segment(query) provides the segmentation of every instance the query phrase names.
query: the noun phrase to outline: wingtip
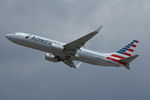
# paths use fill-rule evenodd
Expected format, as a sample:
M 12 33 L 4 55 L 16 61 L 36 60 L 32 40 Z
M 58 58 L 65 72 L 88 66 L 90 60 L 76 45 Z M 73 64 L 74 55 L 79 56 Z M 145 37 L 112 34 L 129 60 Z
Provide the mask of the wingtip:
M 98 32 L 102 29 L 103 25 L 102 25 L 95 31 Z
M 77 69 L 79 69 L 80 65 L 81 67 L 82 62 L 79 62 L 76 66 Z

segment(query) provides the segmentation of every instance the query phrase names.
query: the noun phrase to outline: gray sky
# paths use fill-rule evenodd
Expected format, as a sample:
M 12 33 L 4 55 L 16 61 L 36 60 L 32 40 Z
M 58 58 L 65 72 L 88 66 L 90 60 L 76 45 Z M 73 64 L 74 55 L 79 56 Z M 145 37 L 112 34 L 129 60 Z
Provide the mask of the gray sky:
M 112 100 L 150 100 L 150 74 L 149 57 L 150 19 L 150 0 L 0 0 L 0 35 L 1 33 L 0 42 L 0 100 L 74 100 Z M 118 68 L 110 68 L 86 64 L 84 63 L 79 70 L 69 68 L 63 63 L 54 63 L 43 60 L 46 53 L 35 50 L 17 45 L 9 41 L 5 38 L 5 34 L 13 32 L 27 32 L 49 38 L 67 43 L 88 33 L 99 27 L 102 23 L 104 27 L 100 33 L 86 44 L 87 48 L 101 52 L 112 52 L 118 49 L 134 39 L 140 40 L 140 42 L 134 54 L 140 54 L 140 57 L 130 64 L 131 70 L 129 71 L 122 67 Z

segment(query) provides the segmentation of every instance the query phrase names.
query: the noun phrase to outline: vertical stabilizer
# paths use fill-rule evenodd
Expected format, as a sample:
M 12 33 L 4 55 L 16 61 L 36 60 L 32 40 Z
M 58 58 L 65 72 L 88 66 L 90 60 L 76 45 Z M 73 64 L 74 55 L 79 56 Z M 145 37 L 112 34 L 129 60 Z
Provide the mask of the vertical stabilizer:
M 105 58 L 108 59 L 109 59 L 115 62 L 117 62 L 123 65 L 125 68 L 130 69 L 129 67 L 129 63 L 137 57 L 139 56 L 137 55 L 132 56 L 132 55 L 134 51 L 137 46 L 137 44 L 140 42 L 138 40 L 134 40 L 122 48 L 117 51 L 113 53 L 109 53 L 111 54 Z

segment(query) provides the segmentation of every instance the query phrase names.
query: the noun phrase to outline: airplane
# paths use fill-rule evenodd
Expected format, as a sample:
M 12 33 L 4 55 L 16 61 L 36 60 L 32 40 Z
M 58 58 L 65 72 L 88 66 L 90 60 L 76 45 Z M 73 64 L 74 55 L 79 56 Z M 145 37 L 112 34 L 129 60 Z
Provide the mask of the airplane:
M 16 32 L 8 34 L 6 34 L 6 38 L 7 38 L 11 41 L 17 44 L 35 49 L 46 52 L 45 56 L 45 60 L 51 61 L 54 62 L 62 62 L 69 66 L 70 67 L 75 68 L 79 68 L 82 63 L 82 62 L 95 65 L 104 66 L 115 67 L 119 67 L 123 66 L 127 69 L 129 70 L 130 69 L 129 64 L 132 61 L 140 55 L 135 55 L 131 56 L 134 51 L 136 47 L 139 42 L 138 40 L 134 40 L 122 48 L 114 52 L 110 53 L 101 53 L 87 49 L 84 46 L 86 42 L 96 35 L 100 31 L 103 26 L 101 25 L 98 29 L 84 36 L 69 43 L 66 43 L 60 42 L 42 37 L 35 35 L 27 33 L 20 32 Z M 74 61 L 79 61 L 78 65 L 74 63 Z

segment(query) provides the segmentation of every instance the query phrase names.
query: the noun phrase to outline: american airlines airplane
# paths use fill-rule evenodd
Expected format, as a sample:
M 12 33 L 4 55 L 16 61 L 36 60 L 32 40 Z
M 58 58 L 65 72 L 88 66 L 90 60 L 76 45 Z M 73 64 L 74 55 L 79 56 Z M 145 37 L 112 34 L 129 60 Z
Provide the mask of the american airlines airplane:
M 122 48 L 115 52 L 109 53 L 100 53 L 86 49 L 83 47 L 87 41 L 91 39 L 94 36 L 101 30 L 102 26 L 101 25 L 98 29 L 76 40 L 69 43 L 64 43 L 49 39 L 45 38 L 35 35 L 27 33 L 17 32 L 9 34 L 6 35 L 6 39 L 7 38 L 11 41 L 17 44 L 28 47 L 46 52 L 45 59 L 49 61 L 55 62 L 59 62 L 61 61 L 73 68 L 79 68 L 79 67 L 81 64 L 83 62 L 96 65 L 105 66 L 118 67 L 123 66 L 128 69 L 130 69 L 129 64 L 131 61 L 138 57 L 138 55 L 133 55 L 132 57 L 132 54 L 134 51 L 139 41 L 135 40 L 134 40 Z M 72 61 L 77 61 L 81 62 L 76 65 L 74 65 L 76 64 Z

